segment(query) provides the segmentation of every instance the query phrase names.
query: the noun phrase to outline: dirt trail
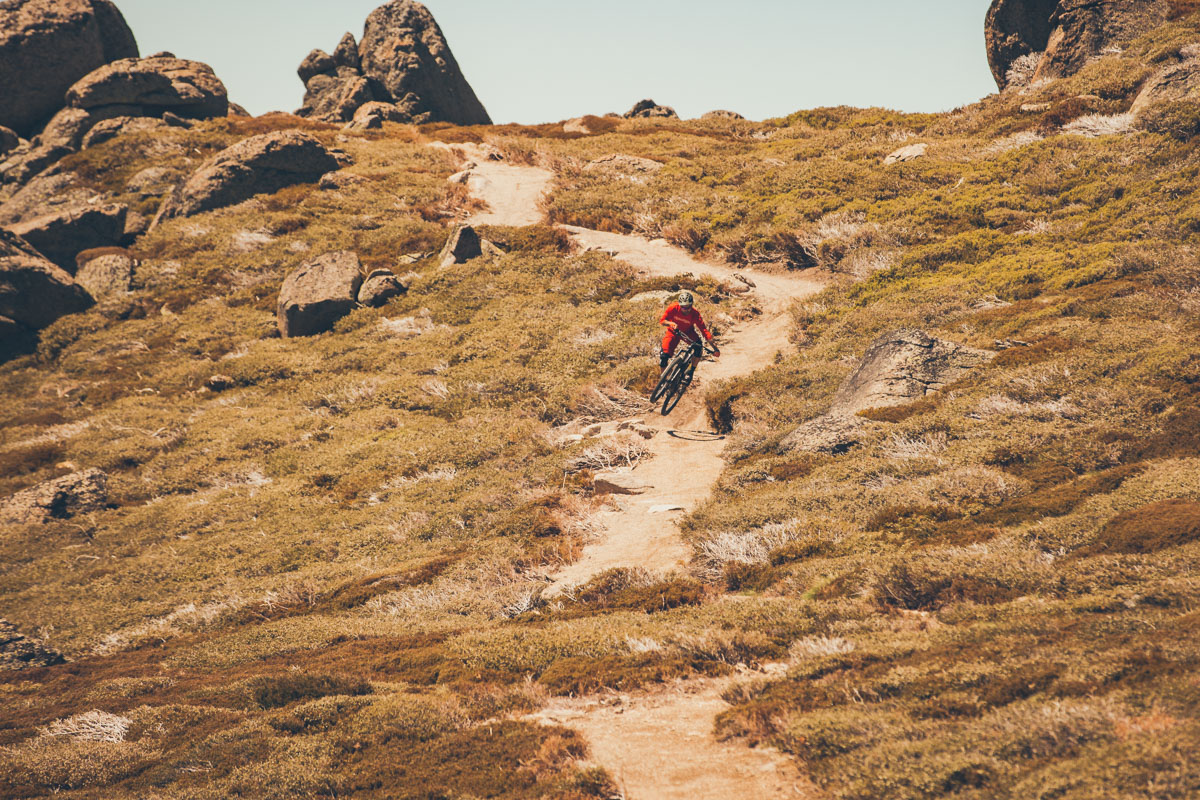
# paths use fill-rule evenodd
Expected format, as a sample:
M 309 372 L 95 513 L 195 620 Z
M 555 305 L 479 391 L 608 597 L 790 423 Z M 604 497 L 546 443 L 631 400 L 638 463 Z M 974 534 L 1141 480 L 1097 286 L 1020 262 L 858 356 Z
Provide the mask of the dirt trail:
M 706 679 L 688 681 L 636 694 L 555 700 L 529 719 L 575 728 L 587 737 L 593 759 L 606 768 L 628 800 L 708 800 L 808 798 L 819 796 L 819 790 L 797 769 L 793 760 L 774 748 L 761 747 L 752 751 L 743 745 L 718 742 L 712 734 L 714 716 L 730 706 L 719 696 L 732 679 Z
M 819 292 L 823 284 L 812 275 L 777 275 L 702 262 L 663 241 L 562 226 L 582 249 L 600 249 L 652 276 L 693 275 L 737 283 L 737 275 L 750 281 L 759 315 L 722 332 L 720 360 L 703 363 L 688 394 L 670 416 L 646 415 L 645 424 L 657 431 L 634 475 L 650 488 L 642 494 L 615 499 L 615 507 L 598 515 L 599 534 L 578 561 L 554 574 L 547 595 L 567 590 L 612 567 L 639 567 L 663 574 L 683 567 L 691 553 L 674 522 L 709 496 L 722 471 L 724 440 L 709 429 L 699 400 L 709 382 L 748 374 L 771 365 L 777 353 L 787 352 L 790 321 L 787 310 L 794 300 Z M 531 718 L 577 728 L 588 738 L 594 759 L 610 771 L 629 800 L 729 800 L 733 798 L 777 799 L 818 796 L 819 792 L 797 772 L 791 760 L 770 748 L 749 749 L 742 744 L 717 742 L 713 734 L 714 717 L 729 706 L 719 696 L 731 679 L 686 681 L 629 695 L 556 700 Z M 471 192 L 488 204 L 489 210 L 468 220 L 477 224 L 527 225 L 543 220 L 538 203 L 554 178 L 551 172 L 488 160 L 485 147 L 457 146 L 475 164 L 466 180 Z

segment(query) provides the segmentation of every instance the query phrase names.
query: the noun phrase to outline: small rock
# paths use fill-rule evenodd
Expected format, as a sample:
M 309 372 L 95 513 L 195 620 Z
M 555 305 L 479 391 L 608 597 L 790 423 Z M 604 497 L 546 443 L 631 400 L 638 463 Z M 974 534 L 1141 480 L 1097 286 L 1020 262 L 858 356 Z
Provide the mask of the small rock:
M 36 667 L 49 666 L 64 663 L 64 658 L 60 653 L 20 633 L 16 627 L 6 620 L 0 618 L 0 670 L 13 671 Z
M 660 105 L 649 99 L 645 99 L 635 104 L 632 109 L 623 116 L 628 119 L 641 118 L 678 118 L 677 114 L 673 108 Z
M 725 120 L 746 120 L 744 116 L 736 112 L 725 110 L 715 110 L 704 113 L 701 118 L 703 120 L 714 120 L 718 119 Z
M 653 514 L 666 513 L 680 511 L 685 511 L 684 507 L 680 505 L 662 504 L 652 506 L 648 509 L 648 513 Z
M 150 131 L 168 127 L 167 123 L 162 120 L 150 117 L 141 117 L 121 116 L 101 121 L 95 124 L 83 138 L 81 145 L 83 149 L 91 148 L 120 136 L 132 133 Z
M 925 143 L 920 143 L 903 147 L 888 155 L 883 161 L 884 165 L 889 165 L 911 161 L 925 156 L 929 146 Z
M 10 226 L 11 231 L 21 237 L 51 261 L 69 272 L 74 272 L 76 256 L 82 251 L 94 248 L 116 246 L 120 244 L 124 235 L 128 207 L 121 205 L 81 206 L 65 209 Z
M 593 487 L 595 495 L 639 495 L 654 487 L 639 479 L 628 467 L 619 469 L 603 470 L 594 474 Z
M 842 455 L 858 444 L 866 424 L 863 419 L 856 416 L 824 415 L 801 425 L 781 440 L 780 447 L 785 452 L 798 451 Z
M 277 313 L 279 331 L 284 338 L 315 335 L 331 330 L 335 323 L 354 309 L 361 284 L 361 263 L 353 252 L 343 251 L 324 255 L 305 264 L 287 276 L 280 291 Z
M 231 376 L 220 374 L 210 376 L 203 385 L 212 392 L 217 393 L 225 391 L 236 386 L 236 381 Z
M 1020 111 L 1026 113 L 1041 113 L 1047 111 L 1051 108 L 1051 104 L 1046 102 L 1041 102 L 1037 103 L 1028 103 L 1020 105 Z
M 505 250 L 489 240 L 485 239 L 481 239 L 480 242 L 482 255 L 489 257 L 501 257 L 508 254 Z
M 107 506 L 107 475 L 99 469 L 91 469 L 42 483 L 13 495 L 0 505 L 0 521 L 9 524 L 42 524 L 55 519 L 69 519 L 75 516 L 101 510 Z
M 342 189 L 363 183 L 367 180 L 361 176 L 348 173 L 338 172 L 331 172 L 322 176 L 318 184 L 318 188 L 325 191 L 333 191 Z
M 348 130 L 364 130 L 381 129 L 384 123 L 400 123 L 405 121 L 405 116 L 400 108 L 391 103 L 371 101 L 362 105 L 354 112 L 352 121 L 346 126 Z
M 97 300 L 117 296 L 129 292 L 132 283 L 133 273 L 137 261 L 129 254 L 107 254 L 95 257 L 82 263 L 76 275 L 76 282 Z
M 143 198 L 160 197 L 169 193 L 174 185 L 171 171 L 164 167 L 152 166 L 139 171 L 127 181 L 125 187 L 127 191 L 138 194 Z
M 481 256 L 482 250 L 480 238 L 472 226 L 466 225 L 458 225 L 454 229 L 439 256 L 438 261 L 441 268 L 446 268 L 455 264 L 460 264 Z
M 588 127 L 584 118 L 583 117 L 572 119 L 564 123 L 563 128 L 564 132 L 569 133 L 577 133 L 587 135 L 593 133 Z
M 371 272 L 363 283 L 358 293 L 358 304 L 368 307 L 381 307 L 394 298 L 405 294 L 408 288 L 389 270 L 381 269 Z
M 316 75 L 336 75 L 336 63 L 331 55 L 320 49 L 314 49 L 303 59 L 297 70 L 298 75 L 303 83 L 307 85 Z

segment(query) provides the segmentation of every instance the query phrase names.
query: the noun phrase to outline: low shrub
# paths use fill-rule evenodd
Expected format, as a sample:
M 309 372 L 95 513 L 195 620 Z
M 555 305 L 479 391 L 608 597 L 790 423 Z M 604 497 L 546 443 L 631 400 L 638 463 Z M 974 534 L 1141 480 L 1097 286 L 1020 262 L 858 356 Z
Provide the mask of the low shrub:
M 1200 540 L 1200 503 L 1187 499 L 1176 498 L 1152 503 L 1120 514 L 1108 522 L 1099 532 L 1095 540 L 1075 552 L 1081 556 L 1109 553 L 1132 554 L 1148 554 Z
M 359 679 L 351 679 L 339 676 L 302 673 L 298 672 L 258 679 L 252 691 L 253 699 L 260 707 L 267 710 L 286 706 L 296 702 L 334 695 L 343 695 L 356 696 L 370 694 L 373 690 L 369 682 Z
M 1187 141 L 1200 134 L 1200 103 L 1188 101 L 1172 101 L 1153 104 L 1138 114 L 1137 123 L 1140 128 L 1149 132 L 1164 135 L 1180 141 Z

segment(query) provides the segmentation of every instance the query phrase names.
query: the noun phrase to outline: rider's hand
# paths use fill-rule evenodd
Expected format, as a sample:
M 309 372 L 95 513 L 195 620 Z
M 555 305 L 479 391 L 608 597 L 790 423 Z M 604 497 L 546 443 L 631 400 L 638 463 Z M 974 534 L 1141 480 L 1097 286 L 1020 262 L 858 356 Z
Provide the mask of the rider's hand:
M 670 330 L 673 331 L 678 331 L 678 325 L 672 322 L 668 322 L 667 324 Z

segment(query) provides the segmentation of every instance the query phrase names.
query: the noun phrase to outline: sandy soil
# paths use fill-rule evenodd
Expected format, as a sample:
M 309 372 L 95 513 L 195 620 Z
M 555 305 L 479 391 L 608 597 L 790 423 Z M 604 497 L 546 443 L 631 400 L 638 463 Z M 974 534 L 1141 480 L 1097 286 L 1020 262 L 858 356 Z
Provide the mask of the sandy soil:
M 723 438 L 709 429 L 700 401 L 706 384 L 770 367 L 777 353 L 789 350 L 790 317 L 786 311 L 794 300 L 816 293 L 823 287 L 817 275 L 770 274 L 699 261 L 664 241 L 563 226 L 581 249 L 602 249 L 651 276 L 689 274 L 734 281 L 737 274 L 753 283 L 752 293 L 761 314 L 722 333 L 720 359 L 702 364 L 687 395 L 670 416 L 644 416 L 646 425 L 657 430 L 646 457 L 633 472 L 649 489 L 643 494 L 614 498 L 614 507 L 597 516 L 598 535 L 578 561 L 553 574 L 550 595 L 614 567 L 641 567 L 661 574 L 683 568 L 691 554 L 674 522 L 709 496 L 722 470 Z M 735 798 L 775 799 L 820 796 L 815 787 L 798 773 L 791 759 L 769 748 L 750 749 L 739 742 L 721 743 L 713 735 L 714 717 L 729 706 L 719 696 L 731 679 L 683 681 L 641 693 L 556 700 L 531 718 L 566 725 L 586 734 L 594 759 L 614 776 L 626 799 L 643 800 L 731 800 Z M 469 220 L 478 224 L 525 225 L 542 221 L 540 202 L 554 176 L 548 171 L 487 160 L 484 148 L 464 147 L 464 157 L 477 163 L 466 182 L 473 194 L 488 203 L 488 211 Z

